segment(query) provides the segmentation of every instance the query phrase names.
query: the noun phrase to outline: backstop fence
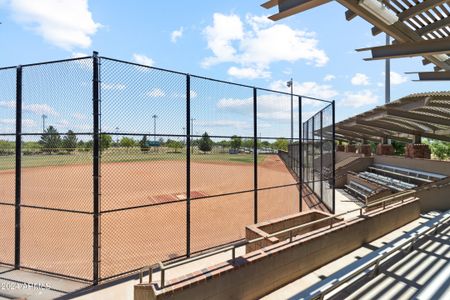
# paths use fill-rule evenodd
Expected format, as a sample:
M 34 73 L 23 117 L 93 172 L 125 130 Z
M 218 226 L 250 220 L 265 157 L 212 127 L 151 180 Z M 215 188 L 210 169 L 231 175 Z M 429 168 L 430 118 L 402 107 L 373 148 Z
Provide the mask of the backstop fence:
M 306 210 L 309 206 L 302 199 L 306 191 L 332 211 L 334 207 L 333 163 L 334 159 L 334 102 L 186 74 L 99 56 L 96 52 L 92 57 L 86 57 L 5 68 L 0 68 L 0 263 L 90 282 L 94 284 L 133 272 L 142 266 L 170 259 L 183 257 L 244 238 L 246 225 Z M 313 115 L 306 123 L 301 120 Z

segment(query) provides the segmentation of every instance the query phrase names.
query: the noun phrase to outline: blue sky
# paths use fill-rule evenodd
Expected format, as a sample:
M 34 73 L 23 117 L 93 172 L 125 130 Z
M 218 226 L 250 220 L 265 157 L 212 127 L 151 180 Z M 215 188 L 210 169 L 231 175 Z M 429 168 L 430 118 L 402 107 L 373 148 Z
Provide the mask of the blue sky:
M 348 23 L 344 18 L 345 9 L 335 1 L 279 22 L 269 22 L 266 17 L 276 11 L 268 11 L 260 7 L 261 1 L 130 1 L 82 0 L 0 0 L 0 33 L 2 40 L 0 67 L 79 56 L 97 50 L 101 55 L 250 85 L 288 91 L 284 84 L 292 76 L 296 93 L 337 100 L 337 121 L 384 103 L 384 61 L 365 62 L 361 60 L 370 53 L 357 53 L 353 49 L 384 44 L 384 35 L 373 37 L 370 32 L 371 25 L 358 17 Z M 224 134 L 229 126 L 235 128 L 237 133 L 244 135 L 251 133 L 251 129 L 245 121 L 248 117 L 248 91 L 225 91 L 218 99 L 213 99 L 215 88 L 202 85 L 191 91 L 199 100 L 209 96 L 213 103 L 197 107 L 198 131 L 208 130 L 219 135 Z M 420 58 L 392 60 L 392 100 L 411 93 L 449 89 L 444 83 L 413 83 L 414 75 L 404 75 L 406 71 L 431 70 L 432 66 L 422 66 Z M 43 107 L 40 99 L 29 99 L 28 108 L 30 127 L 37 127 L 41 113 L 50 111 L 49 121 L 59 125 L 64 130 L 67 122 L 81 122 L 89 110 L 73 104 L 72 94 L 77 92 L 76 86 L 72 92 L 61 92 L 71 104 L 56 104 Z M 162 100 L 170 94 L 172 98 L 178 93 L 173 86 L 169 92 L 169 83 L 162 81 L 166 88 L 153 84 L 131 91 L 131 82 L 125 82 L 126 76 L 120 73 L 104 86 L 104 97 L 119 101 L 121 94 L 134 95 L 141 92 L 151 98 Z M 289 103 L 281 99 L 266 99 L 268 104 L 261 109 L 262 134 L 274 136 L 289 129 L 282 121 L 268 129 L 276 116 L 284 120 Z M 159 125 L 166 133 L 182 133 L 182 118 L 177 122 L 163 122 L 164 115 L 183 112 L 182 106 L 170 105 L 163 107 L 155 104 L 153 109 L 159 116 Z M 122 110 L 130 110 L 120 120 L 120 114 L 104 119 L 104 130 L 124 129 L 124 125 L 140 106 L 121 102 Z M 2 95 L 0 110 L 4 125 L 8 123 L 8 97 Z M 139 79 L 154 78 L 152 75 L 129 68 Z M 139 128 L 141 122 L 149 126 L 147 117 L 134 121 L 133 127 Z M 317 108 L 308 104 L 307 113 Z M 111 106 L 111 113 L 119 107 Z

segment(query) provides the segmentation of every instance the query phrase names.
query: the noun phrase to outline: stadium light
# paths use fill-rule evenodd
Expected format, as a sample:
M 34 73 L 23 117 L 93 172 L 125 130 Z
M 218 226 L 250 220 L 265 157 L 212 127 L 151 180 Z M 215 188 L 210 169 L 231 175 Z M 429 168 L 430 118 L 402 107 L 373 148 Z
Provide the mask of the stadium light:
M 376 16 L 387 25 L 391 25 L 395 23 L 400 19 L 385 7 L 383 3 L 377 0 L 361 0 L 359 3 L 360 7 L 361 6 L 371 13 Z

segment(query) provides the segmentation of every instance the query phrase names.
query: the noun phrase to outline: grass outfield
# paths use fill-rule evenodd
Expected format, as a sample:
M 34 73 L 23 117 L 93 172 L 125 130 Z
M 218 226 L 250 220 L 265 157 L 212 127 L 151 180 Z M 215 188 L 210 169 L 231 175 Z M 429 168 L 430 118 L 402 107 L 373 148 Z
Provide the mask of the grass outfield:
M 150 152 L 144 153 L 137 149 L 111 149 L 102 153 L 102 163 L 119 162 L 155 161 L 170 160 L 186 160 L 186 155 L 184 151 L 176 153 L 162 150 L 161 148 L 159 152 Z M 47 154 L 25 155 L 22 158 L 22 168 L 49 166 L 67 165 L 80 164 L 85 164 L 92 163 L 92 152 L 76 152 L 72 154 Z M 253 154 L 239 154 L 217 153 L 209 153 L 207 154 L 195 153 L 191 155 L 191 161 L 196 162 L 220 162 L 243 163 L 253 163 Z M 7 170 L 15 168 L 15 155 L 0 156 L 0 170 Z M 258 155 L 258 164 L 265 160 L 265 155 Z

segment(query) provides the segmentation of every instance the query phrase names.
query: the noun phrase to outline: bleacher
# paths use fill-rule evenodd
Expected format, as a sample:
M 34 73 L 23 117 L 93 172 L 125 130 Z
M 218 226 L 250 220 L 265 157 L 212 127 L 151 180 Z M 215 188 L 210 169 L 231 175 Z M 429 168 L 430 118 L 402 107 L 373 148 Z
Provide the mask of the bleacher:
M 360 172 L 358 175 L 359 177 L 375 183 L 390 189 L 393 192 L 398 192 L 415 188 L 419 186 L 440 180 L 447 177 L 444 175 L 400 167 L 390 165 L 378 164 L 374 164 L 369 167 L 367 171 Z
M 364 185 L 359 183 L 352 180 L 350 180 L 348 184 L 345 185 L 345 190 L 350 194 L 362 200 L 366 201 L 368 197 L 374 194 L 375 192 L 374 190 Z

